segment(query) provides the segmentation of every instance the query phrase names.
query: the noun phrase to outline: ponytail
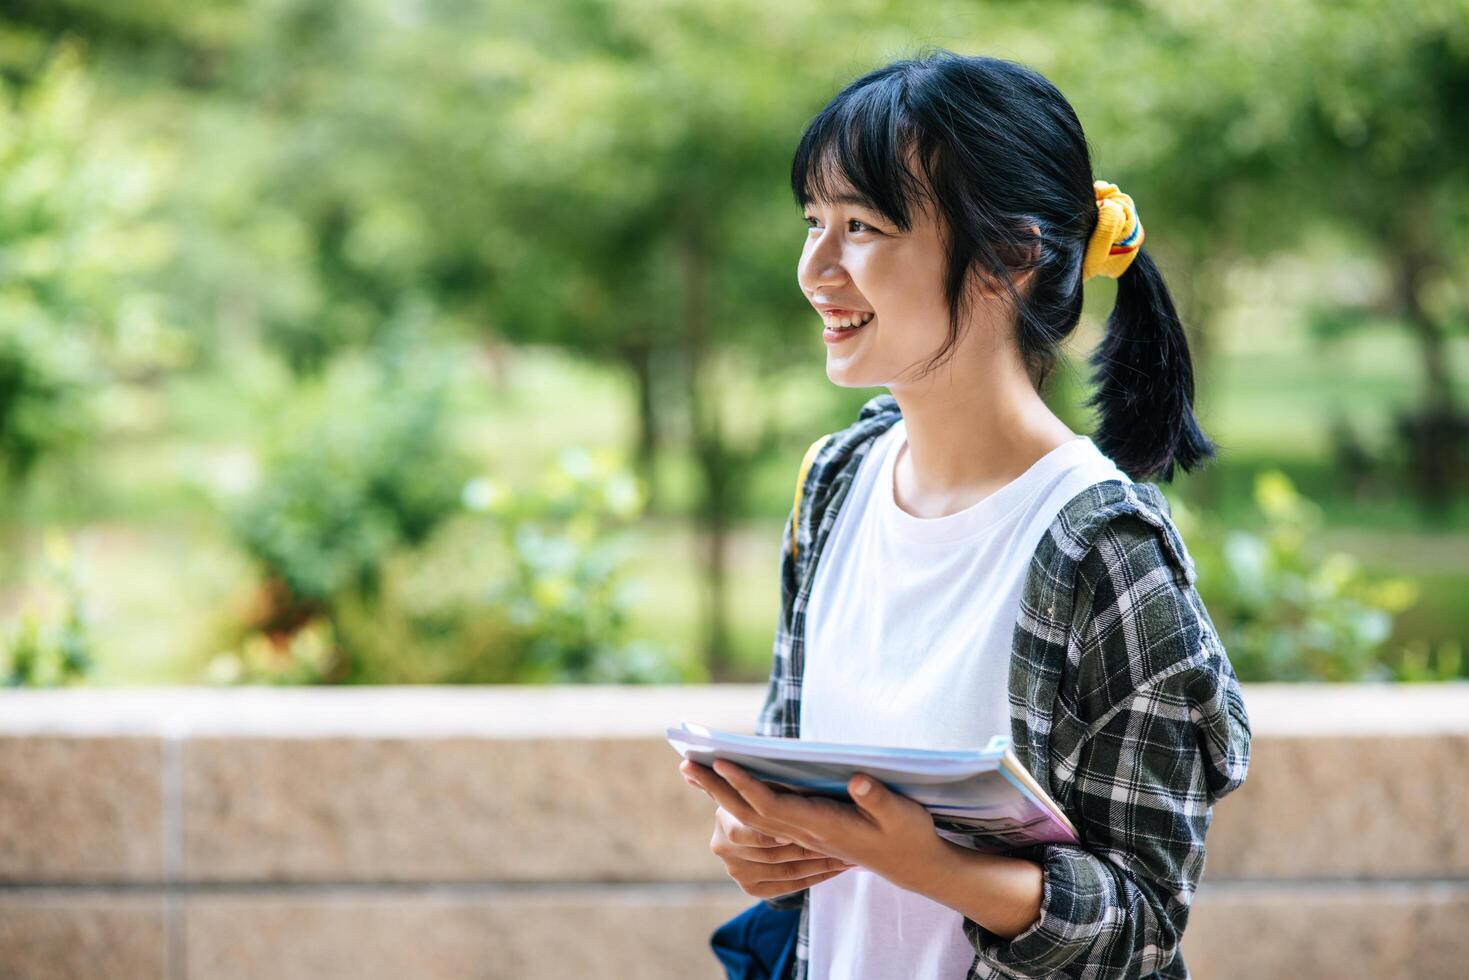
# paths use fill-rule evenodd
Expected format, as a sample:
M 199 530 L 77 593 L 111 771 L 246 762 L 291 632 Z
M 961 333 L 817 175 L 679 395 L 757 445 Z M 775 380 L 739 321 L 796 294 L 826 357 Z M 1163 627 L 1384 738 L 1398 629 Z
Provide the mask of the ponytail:
M 1104 338 L 1090 357 L 1096 389 L 1085 405 L 1099 409 L 1100 423 L 1093 438 L 1100 449 L 1134 480 L 1172 480 L 1175 465 L 1188 472 L 1215 455 L 1215 448 L 1199 427 L 1193 412 L 1194 376 L 1186 335 L 1162 275 L 1146 248 L 1140 248 L 1125 271 L 1117 279 L 1117 293 Z

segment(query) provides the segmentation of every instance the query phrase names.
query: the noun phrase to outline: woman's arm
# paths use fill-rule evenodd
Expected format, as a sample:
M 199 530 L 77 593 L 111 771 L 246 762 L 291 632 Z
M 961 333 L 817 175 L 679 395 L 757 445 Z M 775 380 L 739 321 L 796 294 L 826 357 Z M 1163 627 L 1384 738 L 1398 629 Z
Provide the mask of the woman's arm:
M 989 932 L 1008 939 L 1027 931 L 1041 916 L 1043 893 L 1043 868 L 1037 861 L 1010 856 L 979 852 L 940 838 L 937 859 L 913 870 L 912 876 L 896 884 L 962 913 L 966 918 L 983 924 Z
M 1243 783 L 1249 761 L 1250 729 L 1237 679 L 1191 586 L 1180 585 L 1155 530 L 1134 516 L 1111 521 L 1078 568 L 1073 638 L 1080 655 L 1062 679 L 1075 694 L 1076 723 L 1085 726 L 1077 746 L 1055 746 L 1067 755 L 1051 758 L 1056 770 L 1073 772 L 1070 799 L 1061 801 L 1081 834 L 1081 845 L 1047 844 L 1015 853 L 1038 861 L 1042 872 L 1040 914 L 1030 927 L 1013 936 L 966 912 L 964 928 L 980 959 L 1007 977 L 1081 976 L 1143 977 L 1170 963 L 1175 956 L 1204 867 L 1206 834 L 1213 804 Z

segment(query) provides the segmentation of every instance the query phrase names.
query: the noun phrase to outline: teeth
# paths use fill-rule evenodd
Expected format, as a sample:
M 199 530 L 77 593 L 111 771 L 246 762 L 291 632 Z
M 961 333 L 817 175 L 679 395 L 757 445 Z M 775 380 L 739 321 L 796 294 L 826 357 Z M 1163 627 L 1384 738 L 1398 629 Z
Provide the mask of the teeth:
M 855 318 L 848 316 L 839 317 L 826 313 L 821 314 L 826 325 L 834 329 L 850 329 L 856 326 L 862 326 L 869 322 L 876 315 L 869 312 L 859 313 Z

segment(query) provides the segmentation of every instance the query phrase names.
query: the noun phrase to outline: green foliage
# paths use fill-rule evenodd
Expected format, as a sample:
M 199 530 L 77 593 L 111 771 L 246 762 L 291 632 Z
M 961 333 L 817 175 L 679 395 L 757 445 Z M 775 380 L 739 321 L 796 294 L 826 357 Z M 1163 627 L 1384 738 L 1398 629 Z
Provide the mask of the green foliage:
M 620 580 L 635 541 L 625 533 L 610 534 L 642 512 L 646 497 L 637 479 L 621 468 L 614 453 L 569 447 L 537 487 L 517 492 L 486 476 L 467 483 L 464 490 L 465 506 L 491 520 L 510 559 L 509 573 L 490 585 L 485 601 L 505 608 L 514 633 L 517 678 L 528 683 L 667 683 L 679 681 L 678 672 L 653 645 L 628 638 L 629 603 L 635 596 L 636 584 Z
M 266 346 L 306 381 L 256 415 L 281 424 L 260 490 L 232 514 L 237 536 L 265 568 L 257 642 L 227 638 L 243 677 L 461 679 L 627 675 L 627 664 L 599 665 L 591 644 L 610 630 L 619 602 L 580 570 L 596 546 L 572 540 L 568 515 L 501 537 L 511 574 L 494 601 L 450 595 L 450 575 L 408 567 L 442 524 L 462 479 L 435 442 L 442 419 L 420 399 L 428 389 L 378 379 L 346 398 L 326 377 L 409 334 L 427 348 L 436 330 L 555 345 L 625 371 L 647 398 L 642 423 L 659 465 L 705 490 L 702 517 L 713 534 L 743 510 L 741 484 L 778 428 L 799 449 L 823 423 L 797 399 L 771 398 L 777 373 L 804 379 L 830 403 L 869 392 L 830 393 L 819 372 L 823 349 L 792 274 L 806 232 L 784 184 L 799 127 L 847 80 L 929 42 L 1033 63 L 1071 97 L 1091 141 L 1097 173 L 1130 189 L 1198 346 L 1201 404 L 1225 392 L 1208 363 L 1216 323 L 1260 283 L 1225 288 L 1246 259 L 1267 265 L 1318 235 L 1352 253 L 1318 291 L 1317 332 L 1344 336 L 1369 315 L 1407 337 L 1463 335 L 1466 254 L 1465 0 L 1281 4 L 964 4 L 941 0 L 915 22 L 910 8 L 880 0 L 832 11 L 808 0 L 696 0 L 406 5 L 385 0 L 113 3 L 70 0 L 60 8 L 24 3 L 0 28 L 0 464 L 21 479 L 49 457 L 137 472 L 142 494 L 166 486 L 171 460 L 228 452 L 254 419 L 226 432 L 185 409 L 132 444 L 120 438 L 118 404 L 158 405 L 170 372 L 189 370 L 218 406 L 235 396 L 238 358 Z M 1410 676 L 1451 669 L 1457 647 L 1408 647 L 1397 661 L 1379 654 L 1387 608 L 1357 568 L 1303 559 L 1303 542 L 1217 529 L 1218 610 L 1238 619 L 1236 646 L 1265 673 L 1354 676 L 1374 663 Z M 1322 397 L 1291 376 L 1263 398 L 1236 397 L 1217 417 L 1281 415 L 1279 394 L 1300 398 L 1293 425 L 1271 427 L 1269 453 L 1320 424 Z M 1462 347 L 1422 348 L 1446 391 L 1463 387 Z M 1350 390 L 1354 410 L 1381 415 L 1408 388 L 1397 378 L 1371 396 Z M 1111 286 L 1088 284 L 1088 320 L 1107 315 Z M 1082 385 L 1051 399 L 1075 429 Z M 789 469 L 770 465 L 770 500 L 788 500 Z M 1129 37 L 1128 57 L 1086 39 Z M 1394 307 L 1393 293 L 1420 306 L 1418 323 Z M 721 364 L 750 381 L 758 398 L 732 386 Z M 1338 477 L 1330 503 L 1349 499 Z
M 296 685 L 325 683 L 335 675 L 341 656 L 330 620 L 323 615 L 311 620 L 304 626 L 278 639 L 259 632 L 248 634 L 236 649 L 219 652 L 211 659 L 204 672 L 203 681 L 219 685 L 246 684 Z
M 0 295 L 0 466 L 13 484 L 23 483 L 44 456 L 76 450 L 92 432 L 95 423 L 85 396 L 84 375 L 86 355 L 73 341 L 44 330 L 21 316 L 6 316 Z
M 0 683 L 9 687 L 57 687 L 83 681 L 92 673 L 95 662 L 87 608 L 72 561 L 70 544 L 58 532 L 48 532 L 46 543 L 48 576 L 52 601 L 44 608 L 39 605 L 25 609 L 0 637 Z
M 1180 503 L 1173 503 L 1174 516 L 1197 564 L 1199 589 L 1237 673 L 1242 681 L 1346 681 L 1387 679 L 1390 673 L 1379 657 L 1392 632 L 1393 616 L 1417 601 L 1418 589 L 1410 578 L 1370 576 L 1352 555 L 1333 552 L 1318 559 L 1309 554 L 1306 547 L 1321 524 L 1319 507 L 1298 492 L 1288 478 L 1277 470 L 1258 474 L 1253 497 L 1264 527 L 1259 532 L 1225 528 L 1204 520 Z
M 243 547 L 262 564 L 268 577 L 281 581 L 291 601 L 324 607 L 345 590 L 374 594 L 384 561 L 394 550 L 421 545 L 444 518 L 454 512 L 468 465 L 449 444 L 444 426 L 445 397 L 434 381 L 418 381 L 397 370 L 343 364 L 343 369 L 309 388 L 308 405 L 287 417 L 287 424 L 269 454 L 261 484 L 230 517 Z
M 637 583 L 625 581 L 625 570 L 637 542 L 626 527 L 640 516 L 646 500 L 637 479 L 622 466 L 616 453 L 568 448 L 534 486 L 516 491 L 497 479 L 481 476 L 463 483 L 457 496 L 463 507 L 453 526 L 420 549 L 401 548 L 379 555 L 371 593 L 345 584 L 319 603 L 294 606 L 294 617 L 281 616 L 282 601 L 267 600 L 283 627 L 253 629 L 211 660 L 203 679 L 213 683 L 345 683 L 378 684 L 453 683 L 674 683 L 682 678 L 660 649 L 629 637 L 630 605 L 637 597 Z
M 517 670 L 517 630 L 509 624 L 505 607 L 485 601 L 477 588 L 464 595 L 466 584 L 454 580 L 463 568 L 424 560 L 417 553 L 395 556 L 380 593 L 372 602 L 352 594 L 342 597 L 334 611 L 337 639 L 350 653 L 350 663 L 339 679 L 344 684 L 487 684 L 524 682 Z
M 422 547 L 444 521 L 459 510 L 459 494 L 470 465 L 451 442 L 445 423 L 450 386 L 447 366 L 434 360 L 389 348 L 372 358 L 340 356 L 328 373 L 296 387 L 296 401 L 281 408 L 259 483 L 227 513 L 239 542 L 264 570 L 254 608 L 205 670 L 205 680 L 216 683 L 336 683 L 401 681 L 381 655 L 380 633 L 411 641 L 414 620 L 384 588 L 385 573 L 394 556 Z M 415 645 L 408 641 L 396 651 L 397 658 L 413 657 Z M 406 630 L 360 628 L 376 618 L 380 627 L 407 626 Z
M 1434 645 L 1418 637 L 1405 643 L 1397 660 L 1389 665 L 1393 680 L 1412 683 L 1457 681 L 1463 679 L 1464 660 L 1462 643 L 1457 640 L 1446 640 Z
M 0 464 L 14 483 L 22 483 L 45 456 L 74 453 L 100 428 L 91 405 L 92 389 L 113 375 L 141 373 L 177 364 L 187 357 L 187 337 L 167 318 L 167 304 L 151 279 L 172 254 L 173 234 L 154 214 L 165 179 L 168 157 L 151 141 L 125 129 L 120 139 L 108 123 L 79 44 L 57 43 L 25 88 L 0 83 Z

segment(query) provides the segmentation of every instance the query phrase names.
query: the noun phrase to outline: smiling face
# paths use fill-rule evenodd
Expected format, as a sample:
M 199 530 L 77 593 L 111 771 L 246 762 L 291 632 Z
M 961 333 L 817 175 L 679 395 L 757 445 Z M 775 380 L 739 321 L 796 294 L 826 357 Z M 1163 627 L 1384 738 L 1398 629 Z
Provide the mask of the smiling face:
M 850 198 L 850 185 L 833 181 L 833 200 L 813 200 L 803 212 L 808 229 L 797 271 L 799 285 L 813 307 L 831 305 L 850 311 L 875 314 L 867 324 L 846 334 L 832 331 L 842 315 L 816 315 L 818 323 L 824 319 L 828 377 L 834 384 L 851 388 L 886 386 L 917 371 L 940 348 L 948 332 L 949 313 L 942 289 L 946 254 L 940 226 L 931 208 L 914 214 L 912 226 L 906 233 L 875 211 Z

